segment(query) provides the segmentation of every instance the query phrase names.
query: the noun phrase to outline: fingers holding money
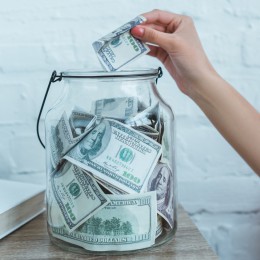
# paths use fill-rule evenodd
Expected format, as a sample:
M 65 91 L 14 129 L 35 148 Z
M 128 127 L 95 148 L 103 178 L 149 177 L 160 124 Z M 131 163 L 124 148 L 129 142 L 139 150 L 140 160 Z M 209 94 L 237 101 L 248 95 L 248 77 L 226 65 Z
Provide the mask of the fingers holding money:
M 149 25 L 147 24 L 152 24 L 159 25 L 164 28 L 164 32 L 169 32 L 171 33 L 175 31 L 180 23 L 182 19 L 182 16 L 177 14 L 166 11 L 155 9 L 155 10 L 145 13 L 144 12 L 141 16 L 145 17 L 146 21 L 142 24 Z

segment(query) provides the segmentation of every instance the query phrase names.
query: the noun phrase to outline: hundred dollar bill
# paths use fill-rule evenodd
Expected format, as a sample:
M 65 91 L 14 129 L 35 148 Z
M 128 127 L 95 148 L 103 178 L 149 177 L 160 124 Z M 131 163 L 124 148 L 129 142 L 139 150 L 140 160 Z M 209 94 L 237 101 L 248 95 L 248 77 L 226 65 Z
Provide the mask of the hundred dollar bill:
M 110 33 L 96 41 L 92 44 L 95 51 L 103 67 L 108 71 L 114 71 L 119 69 L 126 64 L 131 61 L 149 52 L 150 50 L 148 46 L 139 40 L 135 38 L 131 35 L 130 30 L 134 27 L 140 24 L 146 20 L 143 16 L 138 16 L 132 20 Z
M 163 231 L 162 218 L 161 216 L 157 214 L 157 221 L 156 234 L 156 238 L 160 236 L 161 235 Z
M 74 138 L 75 138 L 83 134 L 84 134 L 85 131 L 90 128 L 94 125 L 97 117 L 95 115 L 80 111 L 76 110 L 73 110 L 69 118 L 69 121 L 73 137 Z
M 146 192 L 148 193 L 121 195 L 108 195 L 111 201 L 109 204 L 88 220 L 73 232 L 69 232 L 65 227 L 53 227 L 51 228 L 53 236 L 65 241 L 82 247 L 91 251 L 117 251 L 134 250 L 149 247 L 155 243 L 155 238 L 157 226 L 156 192 Z
M 97 183 L 98 183 L 102 190 L 105 194 L 125 194 L 127 193 L 123 191 L 118 189 L 117 187 L 113 186 L 110 184 L 101 179 L 98 178 L 91 173 L 83 169 L 82 168 L 83 172 L 84 172 L 94 178 Z
M 154 169 L 154 170 L 148 181 L 147 187 L 147 191 L 156 191 L 157 197 L 157 206 L 158 214 L 162 216 L 168 223 L 171 227 L 173 227 L 174 221 L 174 207 L 173 202 L 174 204 L 173 183 L 173 177 L 174 179 L 173 173 L 169 166 L 165 163 L 158 163 Z
M 160 132 L 156 130 L 155 129 L 148 125 L 141 125 L 139 126 L 133 126 L 133 128 L 141 133 L 142 133 L 148 136 L 154 140 L 158 140 Z
M 157 141 L 162 144 L 162 140 L 164 135 L 164 124 L 163 115 L 160 115 L 160 119 L 158 125 L 158 130 L 159 134 L 158 139 Z M 172 131 L 172 128 L 171 129 Z
M 128 193 L 136 192 L 137 194 L 147 187 L 143 187 L 145 180 L 148 179 L 156 164 L 161 153 L 161 145 L 152 139 L 125 125 L 117 121 L 109 119 L 104 119 L 73 148 L 68 152 L 64 158 L 74 164 L 90 172 L 95 176 Z
M 110 200 L 102 191 L 97 184 L 94 179 L 85 173 L 82 172 L 80 168 L 68 162 L 65 162 L 58 172 L 54 172 L 51 178 L 51 185 L 53 194 L 56 201 L 59 207 L 61 214 L 64 219 L 64 223 L 70 231 L 74 230 L 110 202 Z
M 50 147 L 51 153 L 51 159 L 54 169 L 59 164 L 61 159 L 67 152 L 70 149 L 83 138 L 85 134 L 92 129 L 94 125 L 92 124 L 88 127 L 85 128 L 85 133 L 79 136 L 75 137 L 74 138 L 73 134 L 69 121 L 65 112 L 64 112 L 56 127 L 52 126 L 51 129 Z M 94 116 L 92 116 L 93 120 L 97 118 Z M 75 124 L 71 126 L 75 127 Z
M 124 120 L 136 114 L 138 109 L 138 102 L 136 97 L 123 97 L 121 98 L 113 98 L 97 100 L 93 103 L 91 112 L 96 115 L 99 120 L 102 117 L 109 117 L 111 118 Z
M 144 125 L 148 125 L 158 130 L 158 129 L 157 125 L 160 119 L 160 116 L 159 103 L 156 103 L 156 104 L 147 108 L 135 116 L 130 118 L 125 121 L 126 124 L 135 127 Z
M 64 112 L 61 118 L 56 126 L 52 126 L 51 129 L 51 135 L 50 141 L 51 159 L 54 169 L 59 164 L 60 160 L 62 157 L 70 147 L 71 146 L 77 142 L 74 142 L 68 120 L 65 112 Z
M 171 165 L 176 165 L 175 159 L 176 158 L 172 157 L 172 143 L 173 143 L 171 138 L 172 132 L 174 128 L 173 127 L 173 122 L 170 122 L 170 123 L 166 125 L 165 123 L 160 125 L 164 126 L 164 127 L 161 132 L 162 133 L 162 141 L 161 141 L 163 149 L 162 152 L 162 157 L 163 159 L 169 161 L 167 162 L 171 162 Z
M 48 193 L 45 194 L 48 196 L 47 201 L 47 221 L 50 226 L 59 227 L 63 227 L 64 225 L 64 220 L 60 211 L 59 206 L 54 197 L 51 187 L 49 188 L 48 189 Z
M 101 188 L 105 188 L 108 191 L 113 194 L 118 194 L 118 195 L 122 194 L 126 194 L 127 193 L 123 191 L 118 189 L 118 188 L 98 178 L 95 178 L 95 180 L 96 180 L 99 185 L 100 183 Z

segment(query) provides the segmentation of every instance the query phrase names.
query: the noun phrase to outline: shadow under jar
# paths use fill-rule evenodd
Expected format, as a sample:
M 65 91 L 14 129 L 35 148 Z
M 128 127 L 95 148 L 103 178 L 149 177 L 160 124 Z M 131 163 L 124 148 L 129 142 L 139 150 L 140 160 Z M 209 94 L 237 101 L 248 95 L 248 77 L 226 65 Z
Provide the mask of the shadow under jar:
M 96 71 L 92 72 L 74 71 L 63 72 L 58 76 L 54 75 L 53 83 L 56 76 L 64 88 L 63 93 L 59 99 L 46 115 L 45 124 L 45 134 L 47 170 L 47 223 L 49 235 L 53 243 L 66 250 L 83 254 L 124 254 L 152 248 L 172 239 L 176 231 L 177 223 L 176 177 L 175 164 L 175 131 L 174 116 L 170 107 L 166 104 L 157 91 L 156 81 L 162 74 L 160 68 L 112 72 Z

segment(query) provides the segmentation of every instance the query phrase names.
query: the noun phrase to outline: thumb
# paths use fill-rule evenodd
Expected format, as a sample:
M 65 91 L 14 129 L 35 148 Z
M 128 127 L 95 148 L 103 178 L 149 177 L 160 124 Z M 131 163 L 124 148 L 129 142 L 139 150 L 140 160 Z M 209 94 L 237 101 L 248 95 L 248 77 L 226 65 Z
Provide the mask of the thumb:
M 147 27 L 139 26 L 135 26 L 131 31 L 131 33 L 134 37 L 139 39 L 144 42 L 155 44 L 161 47 L 166 50 L 168 45 L 169 37 L 170 36 L 166 34 L 168 33 L 161 32 L 151 28 Z

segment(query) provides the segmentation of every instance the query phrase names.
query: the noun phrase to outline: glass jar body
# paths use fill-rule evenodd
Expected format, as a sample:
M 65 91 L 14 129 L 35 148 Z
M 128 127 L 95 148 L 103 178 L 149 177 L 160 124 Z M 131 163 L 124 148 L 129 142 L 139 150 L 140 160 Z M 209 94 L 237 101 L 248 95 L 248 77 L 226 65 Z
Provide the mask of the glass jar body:
M 45 121 L 47 176 L 47 225 L 50 238 L 57 245 L 67 250 L 84 254 L 120 254 L 131 253 L 141 249 L 146 249 L 163 244 L 174 236 L 177 226 L 177 213 L 175 157 L 175 131 L 174 116 L 172 110 L 161 98 L 156 87 L 157 70 L 119 72 L 115 74 L 98 73 L 76 74 L 69 72 L 63 74 L 64 93 L 59 102 L 47 113 Z

